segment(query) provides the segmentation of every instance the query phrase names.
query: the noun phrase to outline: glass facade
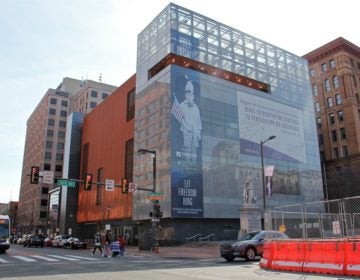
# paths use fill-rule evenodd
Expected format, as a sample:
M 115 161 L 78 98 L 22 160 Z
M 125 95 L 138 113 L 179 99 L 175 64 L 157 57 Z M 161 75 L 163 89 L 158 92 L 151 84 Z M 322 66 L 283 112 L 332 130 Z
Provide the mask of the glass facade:
M 323 199 L 321 172 L 311 88 L 309 81 L 307 61 L 286 51 L 208 18 L 170 3 L 138 36 L 137 79 L 134 146 L 135 150 L 142 148 L 156 150 L 158 156 L 156 186 L 162 197 L 161 203 L 165 218 L 209 218 L 234 219 L 239 217 L 239 209 L 244 203 L 245 185 L 251 182 L 253 202 L 262 207 L 262 192 L 260 142 L 272 135 L 277 137 L 263 146 L 263 156 L 265 165 L 267 205 L 271 207 L 319 200 Z M 211 74 L 192 67 L 171 64 L 153 76 L 149 77 L 149 70 L 170 53 L 219 69 Z M 153 183 L 152 173 L 153 168 L 151 159 L 144 156 L 135 156 L 134 180 L 139 186 L 151 188 Z M 242 84 L 227 80 L 221 74 L 222 69 L 270 85 L 270 92 L 264 92 Z M 135 192 L 134 197 L 134 219 L 147 219 L 151 205 L 146 192 Z

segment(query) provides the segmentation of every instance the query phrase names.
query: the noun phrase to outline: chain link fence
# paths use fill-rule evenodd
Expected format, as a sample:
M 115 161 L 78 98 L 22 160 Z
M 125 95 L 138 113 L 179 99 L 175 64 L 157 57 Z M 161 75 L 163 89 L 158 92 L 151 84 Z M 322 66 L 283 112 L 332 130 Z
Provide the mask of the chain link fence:
M 277 207 L 267 210 L 265 217 L 265 227 L 269 230 L 279 230 L 285 232 L 290 238 L 320 238 L 343 237 L 348 237 L 360 235 L 360 196 L 333 200 L 323 201 Z

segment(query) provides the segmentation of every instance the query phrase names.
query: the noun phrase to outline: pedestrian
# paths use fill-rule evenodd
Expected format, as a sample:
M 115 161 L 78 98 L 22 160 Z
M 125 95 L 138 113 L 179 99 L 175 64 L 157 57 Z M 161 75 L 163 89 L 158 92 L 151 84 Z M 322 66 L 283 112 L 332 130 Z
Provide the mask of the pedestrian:
M 98 249 L 99 249 L 101 255 L 102 255 L 101 240 L 101 235 L 98 231 L 95 235 L 94 242 L 94 248 L 92 254 L 93 256 L 95 253 L 97 248 Z
M 110 233 L 108 232 L 106 232 L 105 236 L 104 245 L 105 243 L 103 256 L 106 257 L 110 256 L 111 254 L 111 248 L 110 250 L 111 242 Z
M 111 244 L 110 248 L 111 248 L 112 253 L 112 257 L 116 257 L 117 256 L 121 253 L 119 241 L 118 240 L 114 240 Z
M 120 235 L 118 240 L 120 247 L 120 256 L 124 256 L 125 250 L 125 240 L 122 235 Z

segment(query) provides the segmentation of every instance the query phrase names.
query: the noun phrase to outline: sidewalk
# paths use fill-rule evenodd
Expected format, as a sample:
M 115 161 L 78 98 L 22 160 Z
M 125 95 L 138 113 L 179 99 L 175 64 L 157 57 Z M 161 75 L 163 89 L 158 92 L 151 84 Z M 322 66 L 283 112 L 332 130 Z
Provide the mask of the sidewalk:
M 126 254 L 140 255 L 157 256 L 164 258 L 184 258 L 203 259 L 216 258 L 220 258 L 219 248 L 218 246 L 200 247 L 185 247 L 181 246 L 163 247 L 159 247 L 158 254 L 151 251 L 147 251 L 139 250 L 138 247 L 128 246 L 126 249 Z

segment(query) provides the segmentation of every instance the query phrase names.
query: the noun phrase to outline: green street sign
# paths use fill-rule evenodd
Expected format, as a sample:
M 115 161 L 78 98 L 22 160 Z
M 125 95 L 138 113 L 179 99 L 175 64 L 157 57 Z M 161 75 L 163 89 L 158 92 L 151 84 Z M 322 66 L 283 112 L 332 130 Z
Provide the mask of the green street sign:
M 74 181 L 72 181 L 64 179 L 58 179 L 57 181 L 57 185 L 62 186 L 69 187 L 73 187 L 73 189 L 76 185 L 76 182 Z

